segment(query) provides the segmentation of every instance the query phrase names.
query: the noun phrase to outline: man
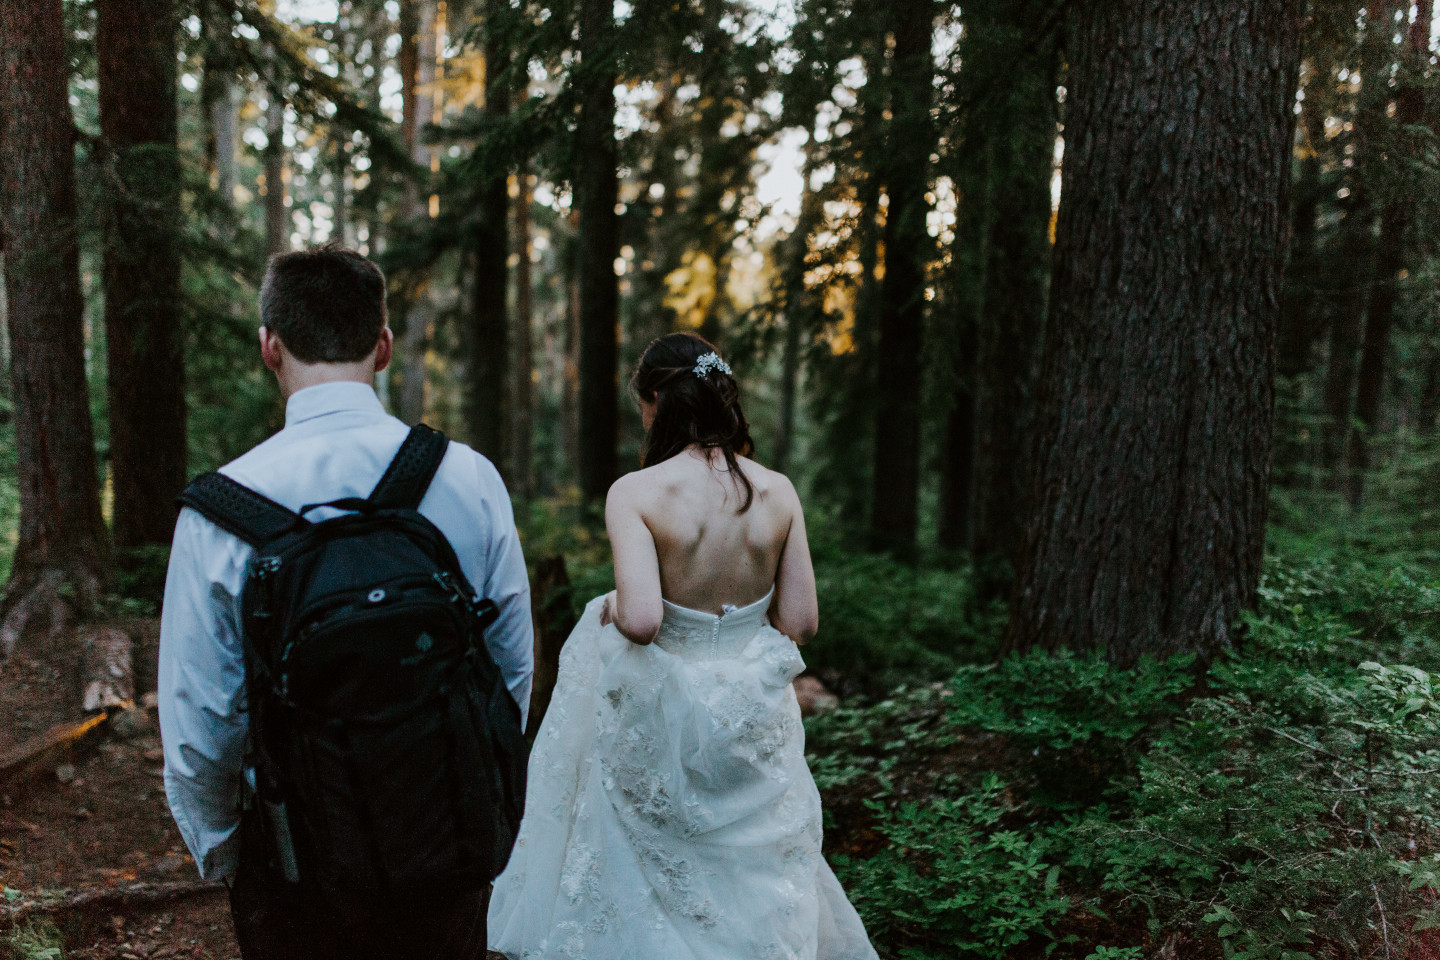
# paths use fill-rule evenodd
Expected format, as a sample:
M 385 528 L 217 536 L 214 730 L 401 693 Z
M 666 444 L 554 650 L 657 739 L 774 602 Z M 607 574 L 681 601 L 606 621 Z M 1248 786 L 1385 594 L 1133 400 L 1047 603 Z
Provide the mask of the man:
M 177 522 L 162 611 L 158 690 L 167 795 L 172 813 L 203 877 L 227 879 L 238 940 L 245 958 L 354 956 L 363 948 L 347 941 L 352 925 L 314 914 L 278 890 L 254 812 L 242 812 L 254 787 L 254 772 L 245 769 L 249 720 L 240 598 L 253 548 L 187 507 Z M 286 400 L 286 424 L 279 433 L 221 469 L 221 474 L 295 512 L 305 505 L 370 495 L 410 430 L 386 414 L 373 388 L 374 375 L 390 362 L 393 340 L 386 323 L 384 276 L 376 265 L 350 250 L 326 247 L 272 258 L 261 291 L 260 351 Z M 525 721 L 534 669 L 527 573 L 508 496 L 496 469 L 486 458 L 460 443 L 450 443 L 418 508 L 452 546 L 466 580 L 499 610 L 483 639 Z M 391 937 L 427 956 L 484 957 L 487 883 L 400 908 L 390 917 L 368 917 L 365 936 L 375 955 L 398 955 L 377 945 Z M 313 520 L 341 514 L 333 507 L 306 514 Z

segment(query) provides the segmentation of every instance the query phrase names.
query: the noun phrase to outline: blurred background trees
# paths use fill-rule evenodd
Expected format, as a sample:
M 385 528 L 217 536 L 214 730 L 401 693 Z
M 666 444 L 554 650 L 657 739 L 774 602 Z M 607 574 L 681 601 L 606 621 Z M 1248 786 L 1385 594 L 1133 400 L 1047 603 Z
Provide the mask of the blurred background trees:
M 394 413 L 431 422 L 489 454 L 524 503 L 592 505 L 636 459 L 641 428 L 624 384 L 646 342 L 674 328 L 709 336 L 741 374 L 760 460 L 788 470 L 831 530 L 900 559 L 974 568 L 980 598 L 1010 597 L 1015 570 L 1052 571 L 1023 589 L 1051 599 L 1068 576 L 1088 611 L 1097 589 L 1065 565 L 1082 554 L 1116 564 L 1113 583 L 1174 579 L 1143 618 L 1118 593 L 1107 619 L 1117 631 L 1170 622 L 1175 636 L 1230 619 L 1252 602 L 1272 466 L 1281 506 L 1342 500 L 1361 512 L 1377 476 L 1428 495 L 1440 402 L 1433 4 L 1315 2 L 1283 13 L 1251 47 L 1229 34 L 1190 38 L 1223 50 L 1236 75 L 1184 68 L 1149 77 L 1141 64 L 1094 53 L 1139 42 L 1095 5 L 1043 0 L 859 3 L 854 0 L 512 0 L 63 0 L 63 103 L 11 82 L 0 108 L 11 124 L 47 126 L 51 154 L 73 123 L 74 219 L 57 159 L 7 193 L 5 404 L 13 413 L 19 491 L 35 459 L 33 377 L 64 385 L 69 405 L 44 403 L 68 443 L 90 450 L 80 414 L 94 415 L 98 497 L 121 563 L 133 548 L 165 541 L 184 475 L 225 462 L 279 426 L 284 414 L 253 354 L 256 291 L 268 255 L 312 243 L 343 242 L 377 259 L 388 272 L 398 358 L 378 387 Z M 39 374 L 34 322 L 57 337 L 80 315 L 83 377 Z M 31 257 L 35 223 L 70 223 L 79 279 L 61 282 L 65 257 Z M 58 506 L 31 493 L 4 501 L 11 530 L 54 527 Z M 1016 643 L 1098 643 L 1072 622 L 1048 640 L 1039 616 Z M 1066 474 L 1092 476 L 1094 489 L 1055 514 Z M 99 543 L 92 524 L 72 542 Z

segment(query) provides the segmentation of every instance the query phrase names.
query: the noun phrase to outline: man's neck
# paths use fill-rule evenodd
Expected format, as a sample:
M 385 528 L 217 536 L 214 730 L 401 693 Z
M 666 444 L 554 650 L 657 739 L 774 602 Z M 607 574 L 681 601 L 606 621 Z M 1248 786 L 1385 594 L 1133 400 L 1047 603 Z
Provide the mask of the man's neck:
M 355 363 L 320 364 L 290 364 L 276 376 L 283 398 L 287 400 L 296 393 L 307 388 L 332 383 L 359 383 L 374 388 L 374 361 L 372 357 Z

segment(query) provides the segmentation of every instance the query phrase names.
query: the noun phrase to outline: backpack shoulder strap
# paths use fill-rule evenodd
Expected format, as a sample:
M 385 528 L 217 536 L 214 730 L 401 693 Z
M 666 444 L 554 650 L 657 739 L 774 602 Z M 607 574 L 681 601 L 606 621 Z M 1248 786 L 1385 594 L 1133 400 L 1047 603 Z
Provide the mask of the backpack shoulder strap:
M 389 466 L 368 499 L 373 506 L 384 508 L 418 508 L 446 452 L 449 441 L 445 434 L 421 423 L 413 427 Z
M 218 472 L 210 472 L 197 477 L 177 498 L 180 504 L 190 507 L 219 527 L 252 546 L 263 545 L 307 523 L 300 515 Z

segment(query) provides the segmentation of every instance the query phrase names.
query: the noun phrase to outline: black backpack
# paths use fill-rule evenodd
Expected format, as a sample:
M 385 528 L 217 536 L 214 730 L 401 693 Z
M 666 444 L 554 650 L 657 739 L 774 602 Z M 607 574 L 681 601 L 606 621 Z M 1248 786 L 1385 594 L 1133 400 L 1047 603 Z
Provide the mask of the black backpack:
M 417 508 L 444 455 L 449 440 L 422 424 L 412 430 L 371 496 L 307 505 L 298 514 L 218 473 L 203 474 L 184 491 L 179 501 L 254 547 L 241 597 L 250 722 L 250 761 L 256 773 L 256 794 L 277 875 L 323 901 L 349 907 L 488 882 L 505 867 L 523 808 L 526 750 L 518 709 L 483 641 L 484 628 L 498 616 L 493 602 L 475 597 L 446 538 Z M 320 505 L 349 511 L 313 524 L 304 515 Z

